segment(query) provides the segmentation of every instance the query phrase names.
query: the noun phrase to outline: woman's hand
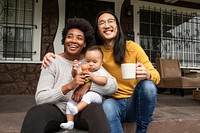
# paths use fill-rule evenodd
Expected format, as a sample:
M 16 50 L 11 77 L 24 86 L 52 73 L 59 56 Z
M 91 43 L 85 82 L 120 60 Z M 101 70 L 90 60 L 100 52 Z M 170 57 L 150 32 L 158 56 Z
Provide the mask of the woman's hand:
M 143 64 L 138 62 L 136 65 L 136 79 L 140 80 L 149 79 L 150 79 L 150 72 L 145 68 Z
M 77 88 L 81 85 L 84 85 L 85 83 L 85 77 L 82 73 L 81 71 L 80 73 L 76 73 L 78 74 L 73 78 L 72 82 L 70 82 L 70 83 L 65 85 L 62 87 L 62 91 L 64 95 L 68 93 L 68 92 Z
M 72 73 L 72 77 L 75 77 L 77 75 L 79 67 L 80 62 L 77 61 L 79 60 L 74 60 L 72 68 L 72 72 L 70 73 Z
M 75 90 L 73 96 L 72 94 L 72 99 L 77 102 L 79 102 L 82 98 L 82 97 L 89 89 L 90 88 L 92 83 L 90 82 L 89 82 L 85 84 L 80 86 Z
M 80 73 L 77 73 L 73 80 L 73 82 L 74 80 L 78 88 L 79 85 L 83 85 L 85 82 L 85 77 L 82 72 L 78 72 Z
M 45 68 L 50 64 L 48 63 L 52 62 L 52 57 L 55 58 L 56 57 L 54 53 L 50 53 L 50 52 L 46 54 L 43 58 L 41 68 Z

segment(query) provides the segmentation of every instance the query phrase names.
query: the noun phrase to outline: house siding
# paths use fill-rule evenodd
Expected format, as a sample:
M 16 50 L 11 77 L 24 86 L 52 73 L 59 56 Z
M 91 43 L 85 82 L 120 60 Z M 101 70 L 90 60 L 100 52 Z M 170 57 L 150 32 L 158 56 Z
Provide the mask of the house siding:
M 41 68 L 41 64 L 31 63 L 32 64 L 26 63 L 1 63 L 0 66 L 0 95 L 25 94 L 35 94 L 36 89 L 40 74 Z M 50 0 L 52 1 L 47 0 L 43 0 L 42 21 L 42 27 L 41 48 L 41 61 L 43 57 L 47 52 L 54 52 L 53 43 L 57 31 L 58 23 L 59 19 L 58 0 Z

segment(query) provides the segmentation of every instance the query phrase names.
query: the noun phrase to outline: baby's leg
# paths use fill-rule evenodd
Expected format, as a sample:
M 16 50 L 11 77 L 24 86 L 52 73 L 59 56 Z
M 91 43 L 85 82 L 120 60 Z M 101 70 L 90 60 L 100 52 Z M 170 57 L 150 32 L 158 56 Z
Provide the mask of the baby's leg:
M 71 103 L 68 102 L 67 105 L 71 113 L 71 114 L 75 115 L 79 112 L 83 110 L 86 106 L 92 102 L 99 103 L 103 102 L 102 101 L 102 96 L 95 92 L 91 91 L 88 92 L 84 95 L 82 99 L 77 105 L 78 106 L 75 106 Z
M 83 110 L 88 104 L 86 102 L 82 101 L 80 101 L 77 106 L 75 106 L 72 104 L 71 103 L 67 104 L 68 107 L 71 113 L 71 114 L 75 115 L 79 112 Z
M 65 123 L 61 123 L 60 126 L 62 129 L 72 130 L 74 127 L 74 117 L 70 112 L 68 107 L 66 105 L 66 114 L 67 122 Z
M 81 101 L 85 101 L 83 102 L 87 103 L 87 105 L 91 103 L 91 102 L 96 103 L 102 103 L 102 97 L 99 93 L 92 91 L 90 91 L 86 93 L 83 97 Z M 80 104 L 76 105 L 79 106 L 79 105 Z
M 65 123 L 61 123 L 60 126 L 63 130 L 64 129 L 70 130 L 74 129 L 74 122 L 73 121 L 69 121 Z

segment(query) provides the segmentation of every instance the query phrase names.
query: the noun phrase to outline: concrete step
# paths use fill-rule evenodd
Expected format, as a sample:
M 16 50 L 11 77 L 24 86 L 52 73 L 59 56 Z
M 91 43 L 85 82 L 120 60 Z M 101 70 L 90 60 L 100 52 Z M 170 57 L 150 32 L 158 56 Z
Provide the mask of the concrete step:
M 163 94 L 158 94 L 158 101 L 153 118 L 153 122 L 149 125 L 148 133 L 199 133 L 200 131 L 200 101 L 194 100 L 192 95 L 188 94 L 183 97 L 179 95 Z M 0 133 L 19 133 L 21 128 L 22 123 L 27 110 L 33 106 L 35 105 L 34 99 L 34 95 L 0 95 L 0 129 Z M 127 124 L 123 124 L 125 132 L 126 133 L 133 133 L 135 129 L 135 123 L 125 123 Z M 65 131 L 63 130 L 56 133 L 89 133 L 86 131 L 74 130 L 72 131 Z

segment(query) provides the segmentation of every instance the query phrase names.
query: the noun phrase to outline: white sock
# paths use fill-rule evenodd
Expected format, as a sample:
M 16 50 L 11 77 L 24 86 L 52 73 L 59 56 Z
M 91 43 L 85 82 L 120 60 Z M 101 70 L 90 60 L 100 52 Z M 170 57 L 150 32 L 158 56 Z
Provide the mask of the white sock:
M 60 126 L 62 129 L 72 130 L 74 127 L 74 122 L 73 121 L 69 121 L 66 123 L 61 123 Z
M 78 111 L 77 107 L 72 104 L 68 102 L 67 105 L 68 108 L 72 115 L 76 115 L 78 112 Z

